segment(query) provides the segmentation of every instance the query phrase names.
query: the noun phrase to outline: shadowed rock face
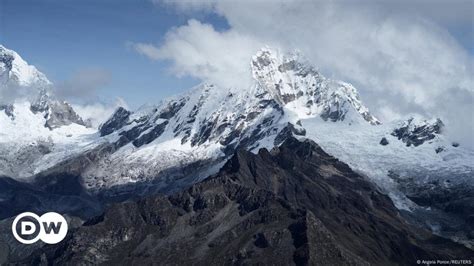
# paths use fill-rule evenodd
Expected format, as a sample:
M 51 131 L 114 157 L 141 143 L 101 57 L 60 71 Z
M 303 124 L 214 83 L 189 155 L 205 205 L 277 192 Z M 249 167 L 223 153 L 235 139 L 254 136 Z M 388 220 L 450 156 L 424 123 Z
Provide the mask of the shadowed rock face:
M 388 140 L 384 137 L 380 140 L 379 144 L 385 146 L 389 144 Z
M 126 124 L 131 113 L 122 107 L 119 107 L 109 119 L 105 123 L 101 125 L 99 129 L 101 136 L 109 135 L 110 134 L 116 130 L 122 127 Z
M 0 176 L 0 221 L 26 211 L 30 211 L 38 213 L 43 213 L 49 211 L 54 211 L 84 218 L 85 219 L 101 213 L 101 207 L 99 202 L 85 191 L 81 185 L 78 176 L 66 175 L 56 176 L 47 180 L 39 180 L 33 184 L 23 183 L 7 177 Z
M 443 122 L 439 119 L 431 123 L 426 121 L 422 124 L 416 124 L 413 119 L 409 119 L 406 123 L 399 128 L 394 130 L 391 134 L 404 142 L 408 146 L 415 145 L 413 146 L 418 146 L 422 144 L 427 141 L 431 140 L 435 138 L 437 134 L 440 134 L 444 126 Z
M 474 245 L 474 187 L 466 183 L 455 184 L 449 179 L 443 182 L 437 181 L 426 182 L 417 186 L 410 183 L 411 179 L 402 179 L 395 177 L 395 180 L 398 184 L 400 189 L 404 192 L 407 197 L 418 205 L 426 207 L 412 214 L 409 219 L 415 218 L 415 223 L 420 222 L 425 226 L 429 226 L 434 231 L 449 237 L 456 238 L 459 242 L 464 243 L 472 248 Z M 429 207 L 432 213 L 425 211 Z M 431 219 L 435 217 L 438 219 Z
M 217 174 L 179 193 L 166 197 L 159 196 L 113 205 L 101 216 L 91 220 L 70 234 L 66 240 L 57 245 L 46 247 L 23 261 L 27 263 L 76 264 L 92 263 L 119 264 L 194 264 L 211 265 L 234 264 L 361 265 L 414 264 L 419 259 L 443 259 L 470 258 L 474 255 L 472 251 L 449 240 L 434 236 L 421 229 L 411 227 L 400 218 L 399 214 L 388 197 L 380 193 L 374 186 L 343 163 L 325 153 L 319 146 L 309 141 L 302 142 L 290 137 L 281 146 L 270 151 L 262 149 L 257 155 L 240 149 Z
M 101 136 L 105 136 L 119 130 L 123 127 L 130 126 L 131 128 L 120 132 L 120 139 L 114 144 L 118 147 L 124 146 L 131 141 L 136 148 L 151 142 L 163 134 L 169 122 L 167 119 L 169 119 L 175 115 L 183 105 L 183 102 L 171 102 L 158 113 L 148 116 L 146 115 L 142 117 L 133 119 L 131 117 L 132 113 L 120 106 L 109 119 L 105 123 L 101 125 L 99 129 Z M 154 108 L 155 113 L 159 111 Z M 132 124 L 136 124 L 132 127 Z

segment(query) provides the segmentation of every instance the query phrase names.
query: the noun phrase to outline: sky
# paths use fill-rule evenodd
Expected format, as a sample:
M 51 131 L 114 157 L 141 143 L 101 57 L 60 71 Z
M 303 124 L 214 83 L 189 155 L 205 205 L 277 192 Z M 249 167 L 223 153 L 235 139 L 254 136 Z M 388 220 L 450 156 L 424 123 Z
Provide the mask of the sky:
M 195 78 L 187 77 L 178 78 L 169 71 L 166 62 L 153 61 L 133 51 L 127 44 L 131 42 L 147 42 L 160 43 L 168 29 L 185 23 L 191 17 L 179 14 L 168 7 L 159 8 L 150 1 L 144 0 L 101 0 L 97 1 L 87 0 L 74 1 L 68 0 L 0 0 L 0 43 L 17 52 L 29 63 L 34 65 L 54 83 L 63 89 L 64 96 L 72 100 L 103 101 L 117 97 L 125 98 L 130 106 L 136 107 L 146 102 L 157 102 L 162 98 L 178 93 L 189 88 L 199 82 Z M 225 27 L 225 21 L 217 16 L 199 15 L 200 18 L 219 27 Z M 76 84 L 79 80 L 84 84 Z
M 268 45 L 282 51 L 299 50 L 326 76 L 353 83 L 359 91 L 364 102 L 383 121 L 418 114 L 427 117 L 441 117 L 448 125 L 455 139 L 471 141 L 473 132 L 473 114 L 474 0 L 377 0 L 295 1 L 247 0 L 189 0 L 183 1 L 161 0 L 0 0 L 0 43 L 18 52 L 26 60 L 36 66 L 56 84 L 60 95 L 73 102 L 92 105 L 102 102 L 114 102 L 118 97 L 133 109 L 146 102 L 157 102 L 161 99 L 181 92 L 203 81 L 215 83 L 221 86 L 242 86 L 248 74 L 249 59 L 261 46 Z

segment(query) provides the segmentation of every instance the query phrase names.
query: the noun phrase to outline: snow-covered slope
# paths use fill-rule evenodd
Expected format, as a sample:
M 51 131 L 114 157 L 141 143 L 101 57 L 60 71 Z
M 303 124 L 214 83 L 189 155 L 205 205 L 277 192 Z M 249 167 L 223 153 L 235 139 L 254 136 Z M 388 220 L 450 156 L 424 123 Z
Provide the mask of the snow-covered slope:
M 96 135 L 95 130 L 75 123 L 59 127 L 52 130 L 46 126 L 48 121 L 42 112 L 36 113 L 31 110 L 31 104 L 25 101 L 12 104 L 13 110 L 10 116 L 5 112 L 0 110 L 0 174 L 19 179 L 27 179 L 48 165 L 51 166 L 61 161 L 67 157 L 67 154 L 72 154 L 83 146 L 87 146 L 89 139 L 89 135 Z
M 453 185 L 466 183 L 474 185 L 473 168 L 474 151 L 462 147 L 458 147 L 441 134 L 434 134 L 433 138 L 417 146 L 406 144 L 393 133 L 403 127 L 408 122 L 394 122 L 376 126 L 369 126 L 362 124 L 355 125 L 329 124 L 317 118 L 302 119 L 302 126 L 306 129 L 307 137 L 320 144 L 329 153 L 347 163 L 354 169 L 368 176 L 384 189 L 389 192 L 397 207 L 407 209 L 413 206 L 412 202 L 404 197 L 402 193 L 397 189 L 398 184 L 393 177 L 408 178 L 417 183 L 427 183 L 438 180 L 442 185 L 447 179 Z M 417 124 L 421 126 L 426 124 L 433 125 L 428 121 L 418 120 Z M 382 138 L 387 141 L 385 145 L 381 144 Z

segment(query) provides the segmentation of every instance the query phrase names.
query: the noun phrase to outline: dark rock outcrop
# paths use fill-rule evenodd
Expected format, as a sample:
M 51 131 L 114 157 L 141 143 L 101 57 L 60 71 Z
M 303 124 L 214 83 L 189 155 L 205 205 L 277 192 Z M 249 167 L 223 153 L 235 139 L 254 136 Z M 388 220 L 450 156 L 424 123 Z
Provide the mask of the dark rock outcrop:
M 471 258 L 474 253 L 465 247 L 409 225 L 402 219 L 390 199 L 364 178 L 351 170 L 347 165 L 327 154 L 317 145 L 310 141 L 301 142 L 290 137 L 281 146 L 270 151 L 263 149 L 256 155 L 244 150 L 238 150 L 217 174 L 179 193 L 167 197 L 157 196 L 113 205 L 101 216 L 72 231 L 64 241 L 57 245 L 47 246 L 21 262 L 25 263 L 62 264 L 70 265 L 79 264 L 177 264 L 220 265 L 224 264 L 341 265 L 389 265 L 393 264 L 412 265 L 418 260 Z
M 114 145 L 119 148 L 131 142 L 136 148 L 149 143 L 161 136 L 169 123 L 169 120 L 174 117 L 179 110 L 183 107 L 186 102 L 186 97 L 177 101 L 170 101 L 160 109 L 154 107 L 152 111 L 145 114 L 135 116 L 134 118 L 131 118 L 131 112 L 121 107 L 119 107 L 111 117 L 105 123 L 101 125 L 99 129 L 101 136 L 109 135 L 114 132 L 118 132 L 120 138 L 116 141 Z
M 306 130 L 300 126 L 301 127 L 296 128 L 293 124 L 289 123 L 278 133 L 279 134 L 275 137 L 274 144 L 276 146 L 277 146 L 284 142 L 285 140 L 294 136 L 294 135 L 301 136 L 305 136 L 306 134 Z
M 13 121 L 15 117 L 14 114 L 14 106 L 11 104 L 0 104 L 0 111 L 4 111 L 6 115 L 10 117 Z
M 408 146 L 415 145 L 413 146 L 418 146 L 422 144 L 427 141 L 431 140 L 435 138 L 437 134 L 440 134 L 444 126 L 443 122 L 439 119 L 432 123 L 425 121 L 421 124 L 415 124 L 414 119 L 410 119 L 401 126 L 401 127 L 394 130 L 391 134 L 404 142 Z
M 108 135 L 117 130 L 121 128 L 127 124 L 129 116 L 130 116 L 131 112 L 127 110 L 122 107 L 119 107 L 109 119 L 99 127 L 100 135 L 103 136 Z
M 325 121 L 333 121 L 331 122 L 343 121 L 347 112 L 348 111 L 341 107 L 337 104 L 335 110 L 333 110 L 330 108 L 329 107 L 324 109 L 320 115 L 321 118 Z
M 155 126 L 150 130 L 149 131 L 142 134 L 132 142 L 135 147 L 139 147 L 143 145 L 147 144 L 151 142 L 160 136 L 164 131 L 168 123 L 168 121 L 164 121 L 164 122 Z
M 379 143 L 381 145 L 385 146 L 389 144 L 388 140 L 387 140 L 384 136 Z
M 14 58 L 13 54 L 6 52 L 6 49 L 2 46 L 0 46 L 0 61 L 4 66 L 4 67 L 7 71 L 11 71 L 15 57 Z

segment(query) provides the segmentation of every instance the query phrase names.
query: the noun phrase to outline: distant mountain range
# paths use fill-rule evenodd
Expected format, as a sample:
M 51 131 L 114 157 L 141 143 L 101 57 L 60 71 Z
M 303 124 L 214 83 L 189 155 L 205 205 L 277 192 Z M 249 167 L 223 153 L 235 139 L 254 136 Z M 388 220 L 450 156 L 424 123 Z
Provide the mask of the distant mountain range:
M 30 253 L 28 260 L 46 256 L 51 262 L 88 262 L 126 259 L 116 254 L 132 256 L 129 262 L 151 262 L 140 257 L 149 254 L 149 259 L 164 259 L 169 253 L 152 249 L 170 241 L 180 248 L 191 249 L 199 260 L 216 264 L 212 256 L 230 262 L 269 262 L 289 259 L 293 262 L 310 263 L 316 256 L 337 257 L 349 264 L 384 263 L 400 261 L 407 264 L 417 256 L 435 256 L 458 258 L 460 254 L 471 254 L 474 237 L 473 217 L 474 209 L 473 151 L 449 140 L 444 134 L 445 126 L 440 119 L 409 118 L 398 121 L 379 121 L 363 103 L 357 91 L 351 84 L 326 78 L 298 53 L 284 54 L 270 48 L 262 48 L 250 61 L 253 82 L 251 86 L 238 88 L 222 88 L 212 84 L 202 84 L 181 95 L 133 111 L 120 107 L 98 128 L 93 128 L 76 113 L 70 104 L 54 96 L 51 89 L 54 85 L 34 67 L 29 65 L 15 52 L 0 45 L 0 85 L 5 89 L 27 89 L 36 93 L 10 102 L 0 102 L 0 177 L 0 207 L 10 206 L 0 213 L 6 222 L 19 212 L 32 209 L 37 212 L 55 210 L 95 224 L 78 228 L 61 249 L 62 256 L 54 248 L 28 251 L 16 249 L 8 256 L 16 261 Z M 101 241 L 81 242 L 84 236 L 105 239 L 106 246 L 96 246 L 97 253 L 90 253 L 88 247 Z M 428 231 L 416 232 L 417 226 L 464 244 L 468 249 L 433 236 Z M 118 213 L 129 211 L 141 216 L 128 219 Z M 187 234 L 196 235 L 196 242 L 183 243 Z M 0 234 L 0 242 L 12 243 L 10 236 Z M 362 246 L 372 246 L 372 253 L 362 252 Z M 119 203 L 126 200 L 139 200 L 135 203 Z M 189 233 L 176 238 L 177 231 Z M 148 227 L 161 233 L 150 234 Z M 112 208 L 106 207 L 111 202 L 118 202 Z M 119 231 L 123 226 L 132 231 Z M 329 244 L 321 247 L 323 239 Z M 282 258 L 272 256 L 276 251 Z

